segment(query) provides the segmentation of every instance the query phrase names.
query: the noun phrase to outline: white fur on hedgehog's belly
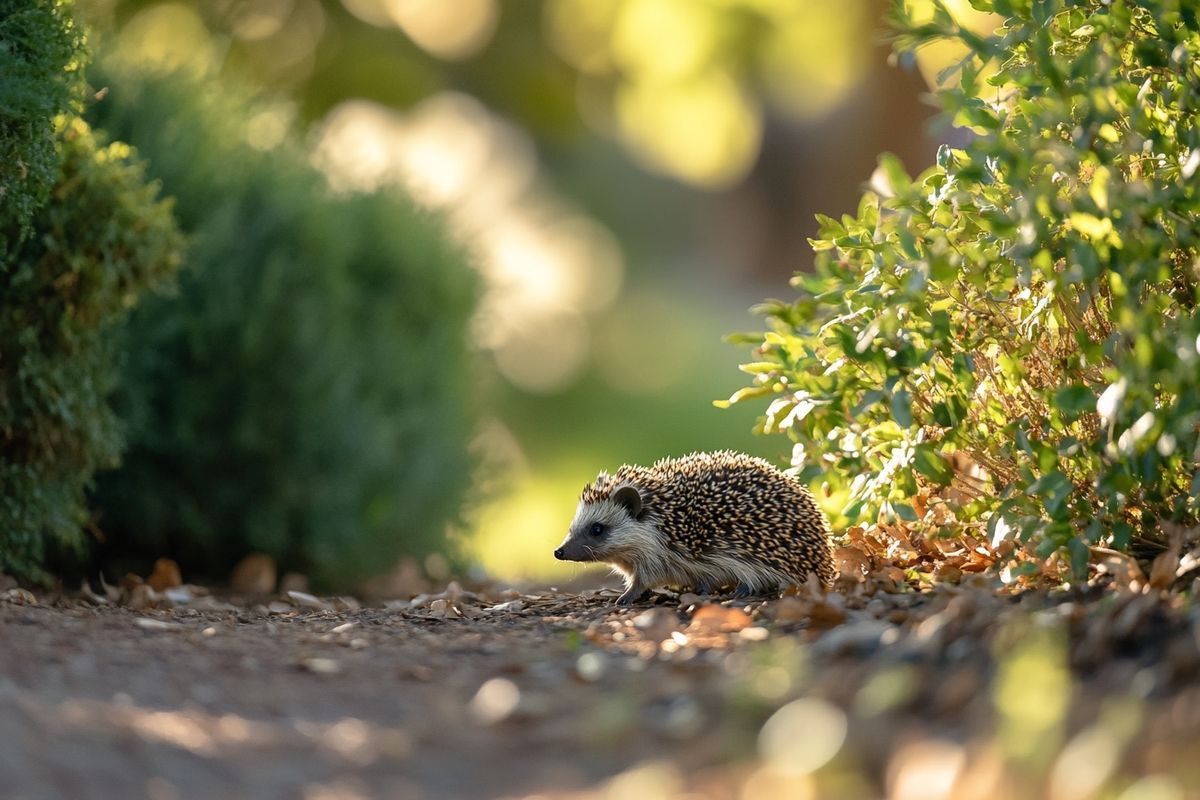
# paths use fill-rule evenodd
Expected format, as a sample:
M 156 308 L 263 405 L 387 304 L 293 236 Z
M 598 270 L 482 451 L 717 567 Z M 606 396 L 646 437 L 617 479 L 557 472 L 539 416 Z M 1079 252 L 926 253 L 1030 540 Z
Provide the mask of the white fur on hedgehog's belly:
M 634 586 L 635 576 L 648 588 L 671 586 L 693 588 L 705 584 L 714 589 L 729 585 L 743 584 L 755 592 L 762 592 L 796 583 L 796 577 L 757 561 L 717 551 L 694 556 L 684 556 L 666 546 L 660 534 L 648 525 L 637 525 L 626 529 L 622 535 L 636 539 L 637 558 L 613 558 L 610 562 L 615 572 L 623 576 L 627 588 Z

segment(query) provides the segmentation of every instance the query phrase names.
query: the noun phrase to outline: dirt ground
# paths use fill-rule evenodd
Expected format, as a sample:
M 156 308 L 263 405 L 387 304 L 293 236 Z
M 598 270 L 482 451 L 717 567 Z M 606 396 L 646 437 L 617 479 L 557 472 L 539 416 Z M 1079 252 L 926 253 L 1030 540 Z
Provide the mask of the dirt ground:
M 0 798 L 300 798 L 307 800 L 526 798 L 890 798 L 1052 797 L 1184 800 L 1200 797 L 1200 619 L 1194 603 L 1175 594 L 1104 590 L 1008 593 L 996 580 L 980 576 L 954 585 L 876 587 L 868 583 L 774 600 L 720 601 L 665 594 L 635 608 L 614 608 L 608 589 L 577 593 L 458 588 L 361 608 L 351 601 L 286 594 L 269 602 L 224 601 L 202 594 L 139 610 L 102 598 L 34 596 L 14 589 L 0 595 Z

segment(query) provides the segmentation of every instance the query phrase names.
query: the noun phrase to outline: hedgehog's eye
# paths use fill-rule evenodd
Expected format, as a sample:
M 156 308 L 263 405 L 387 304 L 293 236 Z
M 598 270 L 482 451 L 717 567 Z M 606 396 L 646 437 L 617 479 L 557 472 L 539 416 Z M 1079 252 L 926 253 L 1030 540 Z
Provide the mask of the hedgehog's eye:
M 589 531 L 592 536 L 601 536 L 605 531 L 605 526 L 598 522 L 592 524 Z

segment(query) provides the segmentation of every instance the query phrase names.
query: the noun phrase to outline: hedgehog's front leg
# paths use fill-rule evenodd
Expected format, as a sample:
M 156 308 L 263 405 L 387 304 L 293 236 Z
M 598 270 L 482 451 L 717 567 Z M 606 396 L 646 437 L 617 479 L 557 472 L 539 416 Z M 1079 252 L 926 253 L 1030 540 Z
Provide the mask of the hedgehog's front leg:
M 625 592 L 615 601 L 619 605 L 629 605 L 638 601 L 646 597 L 649 593 L 649 586 L 642 582 L 635 572 L 629 579 L 629 584 Z

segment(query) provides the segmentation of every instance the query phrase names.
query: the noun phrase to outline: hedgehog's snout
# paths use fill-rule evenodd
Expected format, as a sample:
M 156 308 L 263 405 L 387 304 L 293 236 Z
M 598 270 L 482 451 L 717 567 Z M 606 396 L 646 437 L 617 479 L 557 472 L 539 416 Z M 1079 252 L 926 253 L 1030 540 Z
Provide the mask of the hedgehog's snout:
M 588 562 L 596 560 L 594 548 L 581 541 L 576 537 L 569 534 L 554 552 L 555 559 L 576 562 Z

